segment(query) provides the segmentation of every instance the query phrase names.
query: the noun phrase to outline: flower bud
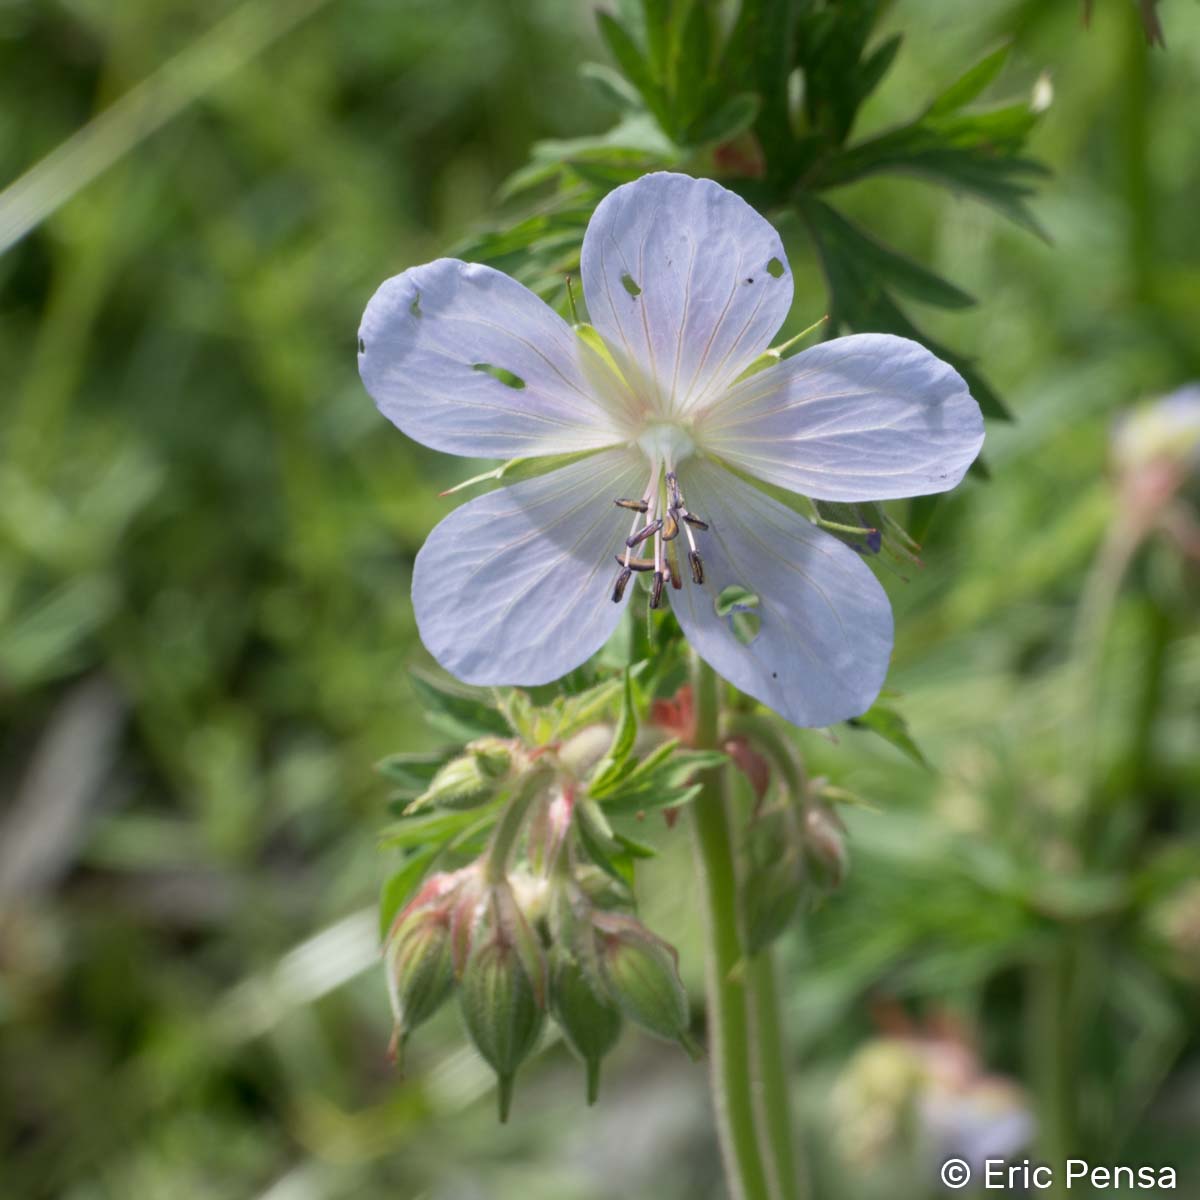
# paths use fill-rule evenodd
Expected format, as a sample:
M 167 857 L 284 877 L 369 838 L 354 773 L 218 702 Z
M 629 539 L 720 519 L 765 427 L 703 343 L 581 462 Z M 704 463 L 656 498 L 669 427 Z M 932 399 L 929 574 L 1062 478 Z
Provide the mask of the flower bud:
M 849 860 L 845 840 L 845 827 L 833 809 L 819 802 L 810 804 L 804 815 L 804 844 L 805 860 L 814 883 L 825 890 L 834 890 L 841 886 L 847 873 Z
M 451 760 L 438 770 L 427 789 L 408 806 L 406 813 L 418 812 L 433 806 L 455 810 L 471 809 L 487 803 L 499 794 L 512 765 L 511 746 L 500 738 L 483 738 L 469 745 L 465 754 Z
M 569 1046 L 585 1063 L 587 1075 L 587 1100 L 589 1105 L 594 1104 L 598 1094 L 600 1062 L 611 1051 L 619 1036 L 622 1023 L 621 1015 L 604 993 L 602 980 L 590 978 L 574 957 L 565 949 L 557 948 L 552 955 L 550 985 L 550 1009 Z
M 535 1047 L 543 1025 L 545 996 L 545 960 L 537 937 L 520 911 L 507 884 L 495 884 L 489 891 L 483 916 L 463 972 L 460 990 L 460 1004 L 467 1032 L 479 1053 L 497 1073 L 499 1085 L 499 1115 L 502 1122 L 507 1120 L 516 1070 Z
M 807 876 L 799 810 L 788 800 L 765 808 L 758 812 L 746 830 L 740 898 L 747 952 L 753 954 L 765 948 L 781 934 L 797 913 L 806 889 Z
M 689 1015 L 687 993 L 678 975 L 676 950 L 633 918 L 611 913 L 596 913 L 593 922 L 599 942 L 601 970 L 610 995 L 625 1016 L 648 1031 L 667 1040 L 677 1041 L 695 1058 L 700 1049 L 688 1031 Z
M 412 1031 L 436 1012 L 448 997 L 454 982 L 449 910 L 444 907 L 421 907 L 403 916 L 394 926 L 385 948 L 387 980 L 394 1020 L 394 1046 L 401 1049 Z
M 483 775 L 491 779 L 501 779 L 508 775 L 513 763 L 512 744 L 507 740 L 497 737 L 483 737 L 472 742 L 466 747 L 470 754 L 477 762 Z

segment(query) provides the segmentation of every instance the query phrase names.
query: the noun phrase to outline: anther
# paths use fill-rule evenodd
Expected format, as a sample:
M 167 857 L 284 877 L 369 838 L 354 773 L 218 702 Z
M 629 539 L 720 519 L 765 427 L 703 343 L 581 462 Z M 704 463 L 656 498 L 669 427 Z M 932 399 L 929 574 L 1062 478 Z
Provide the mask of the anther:
M 660 608 L 665 580 L 665 576 L 663 572 L 659 571 L 654 574 L 650 604 L 650 609 L 655 609 Z
M 682 510 L 681 515 L 685 521 L 694 527 L 706 532 L 709 528 L 708 523 L 702 520 L 687 510 Z
M 650 538 L 660 531 L 663 524 L 662 520 L 656 520 L 649 523 L 636 533 L 626 539 L 626 544 L 629 548 L 633 548 Z
M 615 499 L 614 504 L 619 507 L 645 514 L 648 509 L 648 502 L 645 500 L 623 499 Z
M 671 508 L 663 519 L 662 529 L 663 533 L 663 540 L 668 542 L 673 540 L 679 535 L 678 512 L 677 508 Z
M 623 568 L 617 577 L 613 587 L 612 596 L 612 601 L 617 604 L 622 600 L 625 590 L 632 575 L 632 571 L 628 568 Z
M 700 586 L 704 581 L 704 572 L 703 563 L 699 553 L 693 550 L 689 552 L 688 557 L 694 583 Z
M 617 563 L 623 567 L 635 572 L 644 572 L 654 570 L 656 565 L 655 560 L 651 558 L 626 557 L 622 555 L 615 555 L 614 557 Z

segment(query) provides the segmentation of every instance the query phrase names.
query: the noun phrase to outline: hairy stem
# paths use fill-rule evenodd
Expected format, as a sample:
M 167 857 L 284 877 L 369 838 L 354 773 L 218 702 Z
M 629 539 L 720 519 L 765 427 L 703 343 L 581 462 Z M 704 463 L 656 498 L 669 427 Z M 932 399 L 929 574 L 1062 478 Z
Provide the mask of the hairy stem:
M 748 985 L 753 966 L 745 960 L 739 928 L 737 883 L 733 855 L 733 840 L 720 768 L 704 773 L 701 793 L 690 806 L 698 873 L 705 913 L 708 948 L 707 977 L 707 1009 L 713 1102 L 729 1193 L 733 1200 L 793 1200 L 787 1181 L 794 1177 L 778 1159 L 785 1151 L 775 1134 L 790 1134 L 790 1128 L 770 1129 L 770 1098 L 786 1093 L 778 1042 L 771 1049 L 766 1043 L 778 1038 L 773 975 L 768 989 L 758 996 Z M 719 743 L 719 697 L 717 676 L 697 658 L 693 660 L 692 684 L 696 719 L 695 746 L 714 749 Z M 752 1020 L 751 1005 L 761 1006 L 767 1021 Z M 770 1082 L 763 1065 L 771 1055 Z M 790 1136 L 785 1152 L 790 1161 Z
M 767 1140 L 772 1168 L 772 1181 L 781 1200 L 799 1200 L 803 1194 L 794 1146 L 793 1118 L 788 1085 L 787 1053 L 780 1016 L 776 966 L 771 949 L 767 948 L 756 955 L 750 962 L 749 981 L 751 997 L 751 1039 L 756 1058 L 757 1096 L 760 1107 L 760 1128 Z

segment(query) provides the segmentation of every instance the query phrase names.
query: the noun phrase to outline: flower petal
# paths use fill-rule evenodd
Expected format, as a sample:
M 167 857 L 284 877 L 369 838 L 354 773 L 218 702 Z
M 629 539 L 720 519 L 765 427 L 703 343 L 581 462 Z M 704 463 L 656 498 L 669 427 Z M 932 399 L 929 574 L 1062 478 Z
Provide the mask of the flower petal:
M 611 591 L 618 569 L 613 557 L 628 531 L 625 513 L 613 506 L 614 498 L 640 495 L 648 479 L 648 463 L 638 452 L 622 449 L 602 452 L 588 459 L 480 497 L 452 512 L 433 531 L 415 560 L 412 600 L 422 641 L 442 666 L 465 682 L 484 685 L 535 685 L 557 679 L 593 654 L 614 631 L 625 605 L 611 602 Z
M 634 390 L 663 414 L 685 412 L 726 388 L 768 345 L 789 312 L 794 290 L 781 239 L 772 226 L 740 197 L 713 182 L 670 173 L 653 173 L 614 190 L 599 204 L 588 226 L 582 248 L 581 278 L 591 320 L 620 361 Z
M 956 486 L 980 450 L 984 435 L 981 411 L 959 374 L 916 342 L 890 335 L 862 334 L 837 339 L 814 347 L 742 382 L 698 419 L 695 433 L 706 449 L 750 474 L 813 498 L 834 501 L 880 500 L 946 491 Z
M 680 468 L 680 482 L 688 502 L 710 525 L 698 546 L 704 562 L 705 584 L 670 592 L 672 606 L 685 633 L 700 655 L 724 678 L 799 726 L 824 726 L 862 713 L 873 703 L 885 679 L 892 646 L 893 622 L 888 598 L 870 570 L 852 550 L 779 503 L 710 461 L 689 459 Z M 717 600 L 727 588 L 741 587 L 757 597 L 758 634 L 747 645 L 735 635 L 730 618 L 717 615 Z
M 408 436 L 440 451 L 468 456 L 503 458 L 570 452 L 611 445 L 622 439 L 611 410 L 599 398 L 590 374 L 611 374 L 556 313 L 520 283 L 490 267 L 442 258 L 384 281 L 367 306 L 359 332 L 359 368 L 364 384 L 382 412 Z

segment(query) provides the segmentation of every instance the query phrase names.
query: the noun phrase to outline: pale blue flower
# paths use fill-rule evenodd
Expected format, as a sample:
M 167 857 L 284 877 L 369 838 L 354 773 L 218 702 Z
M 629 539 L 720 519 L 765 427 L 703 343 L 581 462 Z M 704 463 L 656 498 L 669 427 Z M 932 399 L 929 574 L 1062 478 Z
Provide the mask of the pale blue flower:
M 955 487 L 982 446 L 981 412 L 957 373 L 915 342 L 881 334 L 835 339 L 746 376 L 789 314 L 794 287 L 782 242 L 770 224 L 735 194 L 710 181 L 662 172 L 618 188 L 600 203 L 584 236 L 580 277 L 596 339 L 590 343 L 520 283 L 488 267 L 442 258 L 386 281 L 368 304 L 359 334 L 361 376 L 381 411 L 410 437 L 446 453 L 506 459 L 595 451 L 589 456 L 465 503 L 437 526 L 416 559 L 412 596 L 422 640 L 447 671 L 474 684 L 535 685 L 559 678 L 599 649 L 619 622 L 641 565 L 659 603 L 667 597 L 692 646 L 726 679 L 800 726 L 825 725 L 866 711 L 883 685 L 892 646 L 892 617 L 886 594 L 858 554 L 746 480 L 753 477 L 814 499 L 854 502 L 940 492 Z M 760 623 L 751 641 L 735 623 L 728 589 L 737 587 Z

